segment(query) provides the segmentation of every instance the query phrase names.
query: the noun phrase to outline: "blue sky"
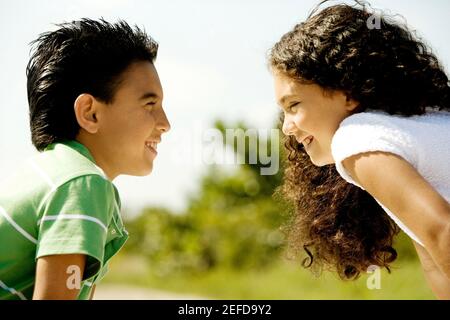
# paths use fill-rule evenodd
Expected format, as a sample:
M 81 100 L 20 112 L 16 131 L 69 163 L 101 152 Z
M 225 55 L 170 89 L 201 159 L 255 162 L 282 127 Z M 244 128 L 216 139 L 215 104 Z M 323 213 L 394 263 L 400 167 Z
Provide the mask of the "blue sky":
M 135 212 L 144 205 L 163 205 L 179 211 L 184 207 L 187 195 L 195 193 L 199 179 L 208 167 L 189 157 L 179 157 L 181 149 L 195 150 L 201 147 L 201 139 L 195 133 L 210 127 L 214 119 L 218 118 L 230 121 L 244 120 L 253 128 L 272 128 L 277 112 L 272 86 L 272 80 L 265 61 L 267 50 L 286 32 L 306 17 L 308 13 L 319 1 L 195 1 L 86 0 L 72 1 L 12 1 L 0 0 L 0 62 L 1 66 L 0 81 L 1 106 L 0 111 L 0 145 L 2 152 L 0 159 L 0 181 L 21 161 L 35 153 L 30 141 L 28 122 L 25 69 L 29 56 L 29 43 L 42 32 L 56 29 L 53 24 L 83 17 L 96 18 L 104 17 L 108 21 L 123 19 L 144 28 L 160 45 L 159 54 L 156 66 L 160 75 L 165 94 L 164 105 L 173 129 L 162 141 L 152 175 L 145 177 L 119 177 L 114 182 L 119 189 L 124 206 Z M 417 1 L 380 1 L 370 1 L 373 7 L 402 15 L 410 26 L 418 32 L 433 49 L 448 71 L 450 64 L 449 20 L 450 2 L 445 0 Z

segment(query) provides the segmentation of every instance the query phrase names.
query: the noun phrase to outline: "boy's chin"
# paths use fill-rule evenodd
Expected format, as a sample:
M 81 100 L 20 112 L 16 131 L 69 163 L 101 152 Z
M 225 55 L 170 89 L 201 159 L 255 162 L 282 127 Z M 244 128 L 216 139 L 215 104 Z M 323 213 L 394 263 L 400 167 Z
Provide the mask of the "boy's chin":
M 128 172 L 124 173 L 125 175 L 136 176 L 147 176 L 151 174 L 153 170 L 153 164 L 151 164 L 151 165 L 144 168 L 141 168 L 133 170 L 129 170 Z

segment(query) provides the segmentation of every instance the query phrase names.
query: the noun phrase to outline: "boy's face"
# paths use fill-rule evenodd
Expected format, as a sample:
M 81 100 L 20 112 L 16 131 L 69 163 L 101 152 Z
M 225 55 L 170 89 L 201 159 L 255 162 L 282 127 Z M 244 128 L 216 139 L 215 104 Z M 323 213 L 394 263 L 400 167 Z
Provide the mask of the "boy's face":
M 298 142 L 303 144 L 306 152 L 315 166 L 322 166 L 334 163 L 331 151 L 331 144 L 332 138 L 342 120 L 346 118 L 357 105 L 353 100 L 348 101 L 345 95 L 340 92 L 334 92 L 331 94 L 325 94 L 321 87 L 315 84 L 303 84 L 280 72 L 274 72 L 274 76 L 275 94 L 278 102 L 284 113 L 284 121 L 282 129 L 284 134 L 294 136 Z M 311 141 L 304 139 L 311 136 L 313 137 Z
M 162 106 L 163 92 L 158 74 L 153 64 L 146 61 L 132 63 L 122 75 L 121 81 L 115 94 L 112 103 L 106 104 L 96 101 L 98 109 L 96 115 L 98 123 L 98 130 L 95 134 L 94 144 L 92 152 L 97 163 L 106 173 L 111 180 L 121 174 L 140 176 L 149 174 L 152 170 L 154 160 L 157 155 L 157 145 L 161 140 L 161 136 L 171 128 Z

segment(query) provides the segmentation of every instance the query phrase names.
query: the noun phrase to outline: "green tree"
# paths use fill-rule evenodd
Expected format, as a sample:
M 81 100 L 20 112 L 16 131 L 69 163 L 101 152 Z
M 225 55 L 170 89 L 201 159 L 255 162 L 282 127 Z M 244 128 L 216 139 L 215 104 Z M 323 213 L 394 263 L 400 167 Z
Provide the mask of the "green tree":
M 131 236 L 126 250 L 142 253 L 149 259 L 154 271 L 160 274 L 170 274 L 174 272 L 200 272 L 218 267 L 238 269 L 266 267 L 277 261 L 282 250 L 283 236 L 279 229 L 283 220 L 281 206 L 273 198 L 274 189 L 281 183 L 282 169 L 273 175 L 260 175 L 260 169 L 264 166 L 258 161 L 254 165 L 245 160 L 245 164 L 237 166 L 232 173 L 216 165 L 211 166 L 203 178 L 198 193 L 190 196 L 189 204 L 185 212 L 177 215 L 163 208 L 148 208 L 136 219 L 127 223 Z M 243 152 L 239 154 L 235 142 L 227 141 L 239 157 L 243 157 L 248 160 L 250 152 L 257 152 L 248 142 L 251 137 L 247 137 L 247 143 Z M 217 120 L 215 127 L 225 133 L 226 124 Z M 269 136 L 265 142 L 269 152 L 272 142 L 280 145 L 280 141 L 271 141 Z M 247 130 L 243 123 L 231 127 Z M 253 136 L 258 147 L 261 137 Z M 279 157 L 278 151 L 273 157 Z
M 177 214 L 163 208 L 146 208 L 138 218 L 126 223 L 131 235 L 125 250 L 144 255 L 149 261 L 153 271 L 159 275 L 170 275 L 176 273 L 197 273 L 217 268 L 228 268 L 240 270 L 265 268 L 280 260 L 283 252 L 283 234 L 280 229 L 289 219 L 290 208 L 288 204 L 279 199 L 275 200 L 273 196 L 275 190 L 282 182 L 284 150 L 279 139 L 265 141 L 269 152 L 272 144 L 277 144 L 275 157 L 280 157 L 280 169 L 275 175 L 261 175 L 261 168 L 265 166 L 259 161 L 253 164 L 249 161 L 250 154 L 255 152 L 254 147 L 258 148 L 261 137 L 249 134 L 244 150 L 237 149 L 236 141 L 226 141 L 238 157 L 246 160 L 245 164 L 239 165 L 231 172 L 220 166 L 212 165 L 202 179 L 197 193 L 190 196 L 186 211 Z M 395 246 L 403 259 L 415 259 L 414 249 L 406 235 L 402 234 L 396 239 Z M 214 126 L 224 134 L 227 128 L 238 128 L 245 131 L 247 127 L 242 123 L 232 126 L 227 126 L 222 121 L 217 121 Z M 253 145 L 249 144 L 251 138 L 259 143 Z

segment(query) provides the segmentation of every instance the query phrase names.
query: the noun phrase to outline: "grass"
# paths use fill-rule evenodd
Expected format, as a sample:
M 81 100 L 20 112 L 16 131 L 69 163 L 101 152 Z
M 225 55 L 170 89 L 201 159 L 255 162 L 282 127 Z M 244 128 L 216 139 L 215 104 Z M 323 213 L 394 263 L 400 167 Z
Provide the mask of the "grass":
M 368 277 L 373 275 L 363 275 L 359 280 L 346 282 L 340 280 L 332 274 L 324 272 L 320 278 L 314 277 L 309 271 L 287 262 L 282 262 L 266 270 L 253 270 L 239 271 L 223 269 L 219 269 L 203 273 L 199 275 L 172 275 L 164 277 L 159 277 L 151 273 L 151 267 L 142 257 L 125 254 L 121 252 L 112 260 L 108 274 L 102 282 L 138 286 L 186 294 L 193 294 L 214 299 L 436 299 L 425 282 L 422 270 L 418 261 L 397 261 L 390 275 L 383 269 L 380 274 L 380 289 L 368 289 L 367 284 Z

